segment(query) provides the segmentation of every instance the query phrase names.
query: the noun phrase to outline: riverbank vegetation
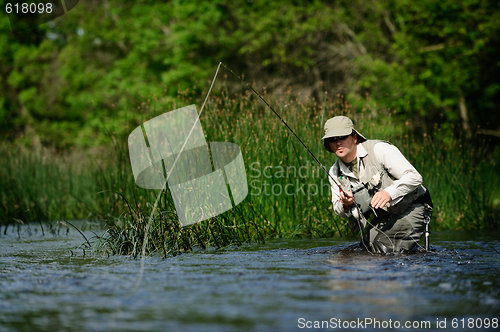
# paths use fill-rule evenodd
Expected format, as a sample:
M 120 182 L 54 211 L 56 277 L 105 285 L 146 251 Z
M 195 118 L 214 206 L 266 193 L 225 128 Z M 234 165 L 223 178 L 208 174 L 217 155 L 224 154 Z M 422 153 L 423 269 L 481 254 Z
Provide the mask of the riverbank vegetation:
M 273 113 L 223 66 L 200 120 L 208 142 L 234 142 L 242 148 L 250 193 L 240 205 L 216 218 L 186 227 L 179 226 L 168 188 L 149 222 L 158 191 L 138 188 L 133 179 L 126 139 L 132 130 L 155 116 L 193 103 L 200 107 L 220 61 L 242 76 L 263 94 L 327 168 L 336 160 L 322 148 L 321 137 L 323 124 L 329 117 L 342 114 L 352 117 L 358 130 L 368 137 L 394 142 L 420 171 L 434 199 L 433 229 L 483 229 L 499 227 L 494 212 L 499 210 L 500 112 L 500 67 L 499 63 L 500 7 L 495 0 L 428 0 L 417 2 L 406 0 L 346 1 L 206 1 L 195 5 L 188 2 L 87 0 L 52 22 L 13 35 L 6 15 L 0 22 L 0 91 L 0 223 L 89 218 L 104 219 L 110 228 L 101 242 L 114 253 L 139 254 L 148 231 L 147 251 L 177 252 L 194 247 L 220 246 L 281 236 L 324 237 L 350 234 L 345 224 L 332 213 L 327 176 Z
M 240 146 L 245 163 L 249 193 L 242 203 L 221 215 L 193 225 L 181 227 L 168 189 L 161 195 L 156 210 L 152 210 L 159 191 L 139 188 L 135 183 L 131 168 L 125 136 L 116 140 L 113 149 L 105 148 L 84 154 L 77 153 L 62 155 L 47 149 L 16 149 L 4 145 L 1 159 L 1 187 L 2 221 L 97 218 L 106 222 L 108 230 L 99 243 L 114 253 L 139 255 L 147 235 L 147 252 L 158 251 L 166 255 L 198 247 L 218 247 L 278 237 L 326 237 L 351 235 L 345 222 L 333 214 L 330 198 L 330 186 L 325 173 L 281 122 L 262 102 L 248 91 L 229 97 L 220 83 L 221 93 L 212 95 L 200 118 L 208 142 L 233 142 Z M 354 119 L 357 129 L 367 137 L 391 141 L 398 146 L 424 177 L 424 183 L 432 194 L 435 206 L 432 229 L 486 229 L 498 227 L 494 200 L 497 196 L 500 179 L 497 169 L 499 156 L 488 150 L 488 142 L 483 140 L 449 139 L 437 126 L 432 134 L 411 135 L 408 124 L 394 121 L 391 116 L 375 119 L 370 111 L 370 100 L 364 100 L 365 107 L 356 111 L 342 98 L 325 95 L 321 104 L 313 99 L 298 99 L 289 91 L 283 94 L 265 96 L 316 156 L 329 168 L 335 160 L 335 156 L 325 151 L 321 141 L 323 124 L 330 116 L 342 114 Z M 157 101 L 146 103 L 150 118 L 181 105 L 201 102 L 188 99 L 174 103 Z M 127 124 L 126 131 L 131 132 L 139 122 Z

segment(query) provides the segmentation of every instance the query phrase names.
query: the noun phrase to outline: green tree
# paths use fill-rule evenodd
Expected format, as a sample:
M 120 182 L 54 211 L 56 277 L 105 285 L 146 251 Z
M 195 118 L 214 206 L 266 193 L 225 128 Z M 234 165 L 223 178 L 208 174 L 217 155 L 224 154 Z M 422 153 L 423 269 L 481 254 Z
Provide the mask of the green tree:
M 109 143 L 111 135 L 126 135 L 132 126 L 140 122 L 144 112 L 161 98 L 171 101 L 180 95 L 186 97 L 199 96 L 205 91 L 218 63 L 222 61 L 249 81 L 276 93 L 283 93 L 289 87 L 297 94 L 323 99 L 325 91 L 331 95 L 348 95 L 357 110 L 368 106 L 377 120 L 382 123 L 386 116 L 395 116 L 428 133 L 435 122 L 451 131 L 461 126 L 470 136 L 480 125 L 482 132 L 495 133 L 500 125 L 500 116 L 496 109 L 499 99 L 499 4 L 491 0 L 426 0 L 415 2 L 407 0 L 338 1 L 235 1 L 221 0 L 192 2 L 176 0 L 165 2 L 147 0 L 115 1 L 82 0 L 71 12 L 53 21 L 17 35 L 9 33 L 8 20 L 0 20 L 0 53 L 0 125 L 2 137 L 12 139 L 23 137 L 63 148 L 73 145 L 88 146 Z M 242 84 L 223 69 L 227 86 L 237 89 Z
M 500 125 L 500 114 L 494 110 L 499 97 L 499 89 L 498 36 L 500 31 L 499 6 L 497 1 L 478 0 L 454 1 L 450 0 L 438 1 L 431 0 L 415 2 L 406 1 L 388 1 L 382 13 L 382 17 L 386 24 L 391 46 L 388 50 L 389 57 L 384 59 L 371 53 L 359 60 L 363 73 L 359 79 L 359 93 L 368 92 L 379 104 L 391 109 L 408 119 L 423 118 L 422 124 L 440 123 L 444 128 L 460 124 L 462 129 L 469 135 L 479 126 L 495 129 Z

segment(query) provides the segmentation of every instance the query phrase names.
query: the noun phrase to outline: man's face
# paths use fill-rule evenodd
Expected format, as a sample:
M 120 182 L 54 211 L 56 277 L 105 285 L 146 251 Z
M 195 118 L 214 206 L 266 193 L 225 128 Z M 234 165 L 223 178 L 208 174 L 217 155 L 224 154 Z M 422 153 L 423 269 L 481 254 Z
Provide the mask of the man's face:
M 352 135 L 340 137 L 336 138 L 338 139 L 329 140 L 329 145 L 331 150 L 340 158 L 345 162 L 351 162 L 356 156 L 356 145 L 357 139 L 356 135 Z

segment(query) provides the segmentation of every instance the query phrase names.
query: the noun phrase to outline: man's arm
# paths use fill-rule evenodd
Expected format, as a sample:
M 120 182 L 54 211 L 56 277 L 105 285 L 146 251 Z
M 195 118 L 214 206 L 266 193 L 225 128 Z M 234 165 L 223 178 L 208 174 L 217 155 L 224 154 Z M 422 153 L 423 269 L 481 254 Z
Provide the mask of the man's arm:
M 396 180 L 388 187 L 374 195 L 372 202 L 372 206 L 376 208 L 384 206 L 388 201 L 397 199 L 404 196 L 417 188 L 422 182 L 422 177 L 404 156 L 396 146 L 381 141 L 374 146 L 374 151 L 375 155 L 378 160 Z

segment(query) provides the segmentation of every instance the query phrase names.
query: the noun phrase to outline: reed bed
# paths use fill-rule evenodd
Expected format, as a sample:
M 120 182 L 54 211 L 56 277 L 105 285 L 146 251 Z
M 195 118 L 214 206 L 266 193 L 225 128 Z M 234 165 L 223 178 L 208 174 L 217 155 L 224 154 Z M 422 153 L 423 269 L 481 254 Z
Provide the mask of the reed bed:
M 2 223 L 39 220 L 95 218 L 106 221 L 107 231 L 97 242 L 100 247 L 114 254 L 140 255 L 144 247 L 148 254 L 158 252 L 164 256 L 173 255 L 196 248 L 222 247 L 279 237 L 326 237 L 351 235 L 345 222 L 334 215 L 330 200 L 331 195 L 327 176 L 298 141 L 263 103 L 248 92 L 230 93 L 221 86 L 219 94 L 211 97 L 200 118 L 208 142 L 233 142 L 240 146 L 245 163 L 249 193 L 245 200 L 231 210 L 208 220 L 185 227 L 180 225 L 168 188 L 163 192 L 155 211 L 151 211 L 159 191 L 143 189 L 135 186 L 126 145 L 127 136 L 114 136 L 113 147 L 105 149 L 107 157 L 98 162 L 95 155 L 65 157 L 40 148 L 36 151 L 3 146 L 0 161 L 0 219 Z M 278 95 L 268 95 L 264 92 L 264 96 L 328 170 L 337 158 L 325 150 L 321 140 L 324 122 L 334 115 L 346 115 L 353 119 L 358 130 L 369 138 L 388 140 L 397 145 L 421 173 L 432 195 L 435 207 L 432 229 L 481 229 L 498 227 L 493 201 L 498 187 L 497 159 L 488 152 L 488 145 L 478 140 L 450 139 L 441 134 L 438 128 L 424 135 L 413 134 L 407 124 L 395 118 L 391 112 L 372 112 L 376 106 L 365 100 L 365 107 L 355 110 L 340 96 L 329 96 L 325 93 L 322 101 L 293 96 L 290 90 Z M 142 122 L 173 109 L 195 103 L 200 106 L 201 102 L 181 93 L 178 99 L 161 102 L 161 98 L 142 103 L 139 109 L 141 116 L 130 120 L 124 133 L 128 133 Z

